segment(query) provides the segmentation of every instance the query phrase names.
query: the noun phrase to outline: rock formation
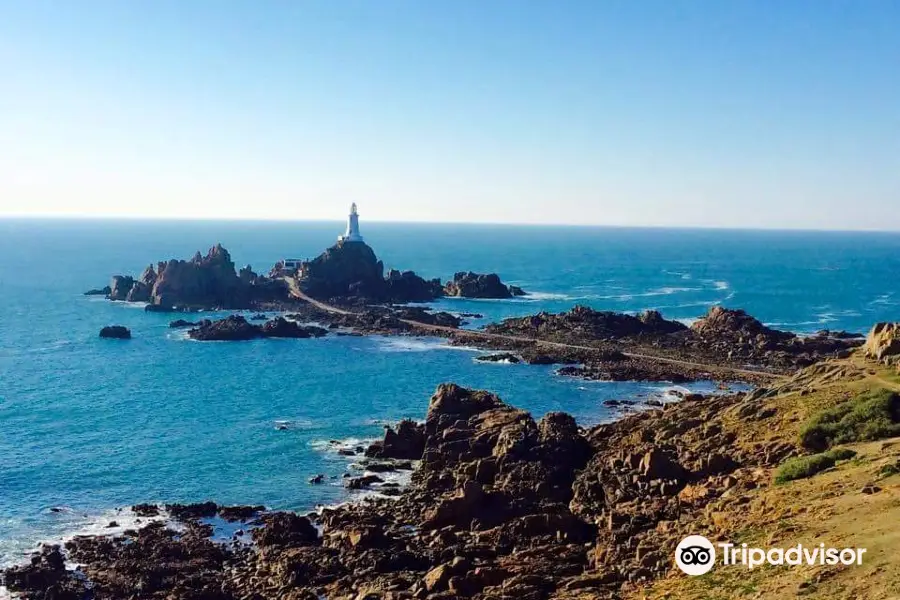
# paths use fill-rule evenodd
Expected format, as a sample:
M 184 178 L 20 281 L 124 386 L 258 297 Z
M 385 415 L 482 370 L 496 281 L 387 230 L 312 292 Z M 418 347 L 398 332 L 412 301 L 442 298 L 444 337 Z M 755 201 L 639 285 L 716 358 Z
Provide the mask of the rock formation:
M 560 338 L 570 338 L 600 340 L 615 340 L 632 337 L 657 337 L 679 332 L 687 331 L 687 327 L 675 321 L 666 321 L 657 311 L 649 311 L 637 317 L 626 314 L 607 311 L 597 311 L 588 307 L 577 305 L 568 312 L 553 314 L 544 312 L 528 317 L 508 319 L 499 324 L 487 326 L 488 331 L 499 333 L 532 337 L 540 337 L 545 334 Z
M 82 598 L 90 585 L 97 600 L 126 597 L 142 600 L 277 598 L 289 599 L 454 598 L 534 600 L 641 597 L 641 586 L 672 573 L 672 551 L 687 533 L 728 540 L 745 531 L 791 535 L 785 526 L 799 510 L 782 502 L 795 493 L 809 498 L 843 493 L 832 483 L 811 492 L 806 485 L 775 494 L 772 482 L 774 468 L 798 453 L 798 435 L 808 408 L 797 400 L 797 391 L 824 382 L 833 397 L 834 369 L 859 370 L 850 362 L 813 367 L 769 390 L 715 397 L 690 396 L 663 409 L 643 412 L 585 430 L 567 413 L 550 413 L 537 421 L 488 392 L 443 384 L 429 401 L 425 425 L 403 420 L 367 451 L 368 456 L 402 456 L 419 462 L 409 487 L 390 500 L 371 498 L 304 516 L 287 512 L 257 514 L 260 507 L 225 509 L 212 503 L 166 506 L 179 522 L 176 530 L 159 521 L 117 537 L 79 536 L 66 543 L 66 554 L 47 546 L 29 564 L 6 570 L 6 586 L 31 598 Z M 213 529 L 200 520 L 214 515 L 242 522 L 230 545 L 210 540 Z M 359 488 L 380 478 L 371 474 L 348 481 L 347 488 Z M 151 516 L 159 511 L 151 506 L 135 506 L 135 513 Z M 79 574 L 64 569 L 66 561 L 83 565 Z M 870 478 L 874 465 L 866 463 L 864 476 Z M 256 543 L 250 549 L 240 541 L 249 538 Z
M 204 320 L 196 327 L 187 332 L 190 338 L 200 341 L 244 341 L 259 338 L 301 338 L 320 337 L 326 335 L 327 331 L 321 328 L 312 326 L 302 326 L 292 321 L 279 317 L 267 322 L 260 326 L 249 323 L 242 315 L 232 315 L 223 319 L 214 321 Z
M 515 295 L 522 295 L 526 294 L 521 288 L 514 286 L 508 286 L 502 283 L 498 275 L 493 273 L 489 274 L 481 274 L 470 272 L 457 272 L 451 280 L 444 287 L 444 293 L 448 296 L 464 297 L 469 298 L 500 299 L 510 298 Z
M 888 364 L 900 363 L 900 323 L 896 323 L 880 322 L 875 325 L 869 333 L 866 339 L 864 349 L 866 357 Z
M 172 259 L 148 266 L 138 279 L 125 275 L 116 275 L 112 279 L 107 296 L 110 300 L 148 303 L 148 311 L 182 311 L 247 308 L 256 303 L 283 301 L 287 299 L 287 291 L 283 282 L 257 276 L 248 265 L 237 272 L 229 252 L 218 243 L 203 256 L 198 251 L 190 261 Z
M 306 293 L 315 298 L 344 300 L 350 298 L 376 302 L 422 302 L 432 300 L 441 295 L 441 286 L 438 280 L 427 281 L 410 271 L 390 270 L 385 278 L 383 264 L 368 245 L 360 242 L 346 243 L 339 242 L 306 264 L 300 279 L 300 285 Z
M 114 325 L 110 326 L 105 326 L 100 330 L 99 337 L 103 338 L 118 339 L 131 339 L 131 333 L 129 329 L 120 325 Z

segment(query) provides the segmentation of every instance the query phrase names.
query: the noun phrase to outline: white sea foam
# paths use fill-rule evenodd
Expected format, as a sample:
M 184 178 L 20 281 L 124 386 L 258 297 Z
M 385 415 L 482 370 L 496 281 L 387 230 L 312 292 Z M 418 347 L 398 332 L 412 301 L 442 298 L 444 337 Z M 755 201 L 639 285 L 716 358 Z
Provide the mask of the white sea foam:
M 528 291 L 525 296 L 517 296 L 512 299 L 522 301 L 535 301 L 558 300 L 572 300 L 582 298 L 587 298 L 590 296 L 584 296 L 578 297 L 563 293 L 532 291 Z
M 675 321 L 683 324 L 688 327 L 692 326 L 692 325 L 700 319 L 700 317 L 690 317 L 692 318 L 687 318 L 675 319 Z
M 894 293 L 886 293 L 878 296 L 867 304 L 871 306 L 890 306 L 895 305 L 898 303 L 893 299 Z
M 326 440 L 314 440 L 309 443 L 310 447 L 330 458 L 334 458 L 344 460 L 352 460 L 356 455 L 347 455 L 339 453 L 342 450 L 357 453 L 359 448 L 366 448 L 379 438 L 370 438 L 348 437 L 349 438 Z
M 370 339 L 375 339 L 381 352 L 423 352 L 437 350 L 454 350 L 472 352 L 480 352 L 481 350 L 468 346 L 459 346 L 451 345 L 440 339 L 428 338 L 400 337 L 390 337 L 374 336 Z
M 713 284 L 715 289 L 718 290 L 725 290 L 730 289 L 730 284 L 726 281 L 714 281 Z

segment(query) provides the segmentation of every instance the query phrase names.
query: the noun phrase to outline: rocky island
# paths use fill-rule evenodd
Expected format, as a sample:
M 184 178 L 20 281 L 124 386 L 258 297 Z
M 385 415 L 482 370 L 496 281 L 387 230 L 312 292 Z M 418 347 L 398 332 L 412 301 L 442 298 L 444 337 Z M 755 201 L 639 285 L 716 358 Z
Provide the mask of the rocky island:
M 115 275 L 106 288 L 89 290 L 85 295 L 103 295 L 112 301 L 146 302 L 148 311 L 208 311 L 230 309 L 288 309 L 298 303 L 286 281 L 293 280 L 304 293 L 311 297 L 341 305 L 362 306 L 377 304 L 400 304 L 432 301 L 445 295 L 474 298 L 508 298 L 526 293 L 519 288 L 503 284 L 496 274 L 457 273 L 453 280 L 443 285 L 439 279 L 426 280 L 412 271 L 386 270 L 368 244 L 339 242 L 297 269 L 287 269 L 283 261 L 278 261 L 267 276 L 257 275 L 249 265 L 237 271 L 229 253 L 220 243 L 211 248 L 204 257 L 198 252 L 189 261 L 172 259 L 148 266 L 140 276 Z

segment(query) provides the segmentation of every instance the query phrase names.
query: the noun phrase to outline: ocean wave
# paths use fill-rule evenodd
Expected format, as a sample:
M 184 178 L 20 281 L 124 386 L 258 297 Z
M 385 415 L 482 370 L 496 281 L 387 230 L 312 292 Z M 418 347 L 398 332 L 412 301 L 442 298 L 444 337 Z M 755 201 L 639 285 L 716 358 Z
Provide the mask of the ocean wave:
M 894 293 L 886 293 L 878 296 L 874 299 L 869 302 L 867 306 L 892 306 L 898 304 L 896 300 L 893 299 Z
M 525 301 L 535 301 L 558 300 L 572 300 L 582 298 L 587 298 L 590 296 L 574 296 L 563 293 L 533 291 L 528 291 L 525 296 L 518 296 L 513 298 L 514 300 Z

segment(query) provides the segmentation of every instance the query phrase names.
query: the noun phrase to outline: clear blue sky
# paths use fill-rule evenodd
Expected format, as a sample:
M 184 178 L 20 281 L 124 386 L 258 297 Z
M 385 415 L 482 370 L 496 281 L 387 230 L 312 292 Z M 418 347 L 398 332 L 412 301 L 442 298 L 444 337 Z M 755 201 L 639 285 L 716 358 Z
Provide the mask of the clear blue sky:
M 893 1 L 636 1 L 534 2 L 521 0 L 365 1 L 0 0 L 0 214 L 110 216 L 341 219 L 351 201 L 359 202 L 362 219 L 596 224 L 867 229 L 900 229 L 900 3 Z

